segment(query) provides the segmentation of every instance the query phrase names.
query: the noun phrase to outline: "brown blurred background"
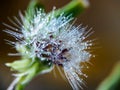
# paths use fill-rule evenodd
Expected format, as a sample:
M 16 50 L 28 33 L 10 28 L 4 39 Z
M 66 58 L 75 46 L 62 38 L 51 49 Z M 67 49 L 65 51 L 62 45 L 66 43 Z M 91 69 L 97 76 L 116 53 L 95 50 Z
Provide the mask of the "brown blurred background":
M 90 6 L 82 15 L 78 16 L 77 21 L 76 23 L 79 24 L 88 25 L 89 27 L 93 27 L 94 32 L 95 30 L 94 36 L 98 38 L 97 44 L 98 43 L 99 43 L 97 47 L 101 47 L 99 48 L 94 50 L 94 52 L 93 52 L 96 56 L 95 58 L 91 59 L 91 63 L 93 64 L 89 64 L 89 69 L 83 71 L 89 76 L 87 77 L 89 78 L 85 79 L 86 86 L 83 86 L 83 90 L 96 90 L 96 88 L 99 84 L 110 72 L 114 64 L 119 60 L 120 60 L 120 14 L 120 0 L 90 0 Z M 10 24 L 8 21 L 7 17 L 13 18 L 11 17 L 16 16 L 17 16 L 19 10 L 24 11 L 26 8 L 28 4 L 29 0 L 0 0 L 0 90 L 5 90 L 13 79 L 13 76 L 12 78 L 11 73 L 8 68 L 3 65 L 7 62 L 10 62 L 19 58 L 20 57 L 11 57 L 7 56 L 7 53 L 12 52 L 16 52 L 15 50 L 11 48 L 12 47 L 6 44 L 5 43 L 4 39 L 11 39 L 7 34 L 3 32 L 3 29 L 7 28 L 3 25 L 1 24 L 4 22 Z M 57 78 L 54 77 L 53 72 L 47 74 L 38 76 L 39 77 L 34 78 L 26 88 L 25 90 L 72 90 L 72 89 L 68 83 L 61 78 L 59 74 L 57 74 Z M 71 0 L 41 0 L 45 5 L 47 11 L 49 11 L 55 6 L 58 8 L 64 5 L 70 1 Z M 57 70 L 56 73 L 58 73 Z

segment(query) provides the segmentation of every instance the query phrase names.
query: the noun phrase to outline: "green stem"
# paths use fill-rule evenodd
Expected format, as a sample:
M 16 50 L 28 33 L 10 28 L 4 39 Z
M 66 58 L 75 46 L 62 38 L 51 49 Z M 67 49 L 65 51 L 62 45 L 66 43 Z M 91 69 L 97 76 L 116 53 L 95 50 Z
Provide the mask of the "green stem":
M 16 86 L 15 85 L 15 90 L 24 90 L 25 86 L 36 76 L 42 72 L 44 71 L 44 73 L 46 69 L 47 70 L 46 73 L 48 70 L 52 70 L 50 68 L 50 66 L 46 65 L 45 66 L 45 62 L 43 63 L 44 62 L 39 62 L 41 61 L 36 59 L 36 62 L 32 63 L 34 64 L 32 65 L 31 66 L 27 72 L 27 74 L 17 78 L 21 78 L 20 79 Z M 53 66 L 51 66 L 51 67 L 52 67 Z M 26 72 L 25 71 L 25 73 L 26 73 Z
M 97 89 L 98 90 L 120 90 L 120 60 L 115 66 L 112 71 L 110 75 L 101 83 Z
M 21 77 L 18 83 L 15 88 L 15 90 L 24 90 L 24 88 L 33 78 L 33 77 L 37 76 L 40 71 L 39 68 L 40 68 L 39 63 L 34 63 L 30 69 L 29 70 L 28 74 L 24 76 Z
M 82 13 L 89 5 L 89 2 L 86 0 L 72 0 L 70 3 L 59 9 L 55 11 L 55 15 L 57 18 L 60 14 L 64 13 L 65 17 L 66 16 L 72 15 L 72 17 L 78 16 L 77 15 Z

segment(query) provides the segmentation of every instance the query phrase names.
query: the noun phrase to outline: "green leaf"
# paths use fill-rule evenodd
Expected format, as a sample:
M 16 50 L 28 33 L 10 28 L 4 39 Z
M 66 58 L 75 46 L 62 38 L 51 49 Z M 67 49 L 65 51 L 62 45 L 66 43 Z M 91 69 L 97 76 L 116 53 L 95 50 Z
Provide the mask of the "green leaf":
M 28 59 L 24 60 L 21 60 L 15 61 L 12 63 L 6 63 L 6 66 L 11 67 L 12 70 L 19 72 L 23 72 L 27 70 L 28 69 L 29 69 L 31 62 L 31 60 L 26 60 Z
M 24 28 L 25 26 L 26 30 L 28 30 L 30 29 L 26 27 L 29 26 L 31 24 L 31 20 L 33 20 L 35 13 L 36 15 L 36 10 L 43 9 L 45 7 L 37 0 L 31 0 L 31 2 L 30 2 L 26 11 L 25 15 Z

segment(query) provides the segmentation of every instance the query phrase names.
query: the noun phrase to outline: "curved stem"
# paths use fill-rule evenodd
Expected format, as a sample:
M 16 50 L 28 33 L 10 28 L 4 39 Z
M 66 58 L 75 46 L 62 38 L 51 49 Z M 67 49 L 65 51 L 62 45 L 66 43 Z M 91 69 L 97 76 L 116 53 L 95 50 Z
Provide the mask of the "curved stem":
M 101 83 L 97 89 L 98 90 L 120 90 L 120 60 L 115 66 L 112 71 L 110 75 Z

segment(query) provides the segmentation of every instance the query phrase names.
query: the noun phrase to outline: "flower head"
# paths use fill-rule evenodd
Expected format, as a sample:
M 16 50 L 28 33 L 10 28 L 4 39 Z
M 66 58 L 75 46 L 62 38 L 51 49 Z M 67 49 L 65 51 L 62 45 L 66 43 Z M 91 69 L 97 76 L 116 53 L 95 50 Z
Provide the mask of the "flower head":
M 11 31 L 11 30 L 4 31 L 12 35 L 18 41 L 14 42 L 11 42 L 18 51 L 22 57 L 22 59 L 21 61 L 17 61 L 12 63 L 9 63 L 6 65 L 12 67 L 12 69 L 18 71 L 19 74 L 15 76 L 20 79 L 15 83 L 20 83 L 19 81 L 22 77 L 23 76 L 31 74 L 31 67 L 36 69 L 37 67 L 37 74 L 41 73 L 42 72 L 48 72 L 53 69 L 54 66 L 56 65 L 62 67 L 64 71 L 66 77 L 74 90 L 79 90 L 80 84 L 81 82 L 82 84 L 82 79 L 78 76 L 84 75 L 81 70 L 82 68 L 80 65 L 80 63 L 86 61 L 90 59 L 91 55 L 88 51 L 86 51 L 87 48 L 92 45 L 91 41 L 89 40 L 85 40 L 89 35 L 90 34 L 88 30 L 86 33 L 86 28 L 84 28 L 80 25 L 77 27 L 70 23 L 73 18 L 69 17 L 71 16 L 66 17 L 65 18 L 64 13 L 57 17 L 54 16 L 54 10 L 52 13 L 48 14 L 44 13 L 43 10 L 39 9 L 41 10 L 37 10 L 37 12 L 34 16 L 33 19 L 29 20 L 24 17 L 20 14 L 22 22 L 21 24 L 16 18 L 17 23 L 19 23 L 20 27 L 17 29 Z M 34 67 L 34 63 L 38 63 L 39 65 L 36 67 Z M 27 65 L 20 66 L 20 62 L 24 62 L 22 63 Z M 47 66 L 47 70 L 46 68 L 43 68 L 43 66 Z M 14 25 L 19 26 L 15 23 L 14 21 Z M 22 83 L 25 82 L 24 80 Z M 42 67 L 42 71 L 41 69 Z

